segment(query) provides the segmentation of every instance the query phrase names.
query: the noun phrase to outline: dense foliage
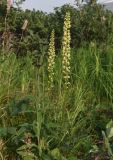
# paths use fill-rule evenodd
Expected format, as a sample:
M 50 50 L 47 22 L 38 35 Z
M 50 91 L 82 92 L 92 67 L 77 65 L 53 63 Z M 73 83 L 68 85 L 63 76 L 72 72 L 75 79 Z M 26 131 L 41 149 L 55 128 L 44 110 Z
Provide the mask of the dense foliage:
M 17 1 L 18 8 L 11 8 L 10 12 L 7 13 L 7 7 L 5 0 L 0 5 L 0 90 L 0 159 L 3 160 L 113 160 L 113 71 L 113 13 L 104 9 L 93 0 L 85 6 L 77 8 L 66 4 L 59 8 L 55 8 L 54 13 L 50 13 L 48 14 L 41 11 L 29 10 L 23 11 L 19 8 L 19 4 L 23 2 L 23 0 Z

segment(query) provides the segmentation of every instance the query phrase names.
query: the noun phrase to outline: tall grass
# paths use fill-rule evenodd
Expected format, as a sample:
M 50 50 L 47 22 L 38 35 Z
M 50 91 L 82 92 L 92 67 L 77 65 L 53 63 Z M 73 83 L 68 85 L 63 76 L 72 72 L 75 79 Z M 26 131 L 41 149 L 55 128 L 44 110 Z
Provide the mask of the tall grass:
M 54 86 L 52 90 L 48 90 L 47 68 L 45 62 L 42 66 L 38 66 L 33 65 L 33 58 L 30 54 L 22 58 L 17 58 L 14 52 L 4 56 L 0 55 L 0 128 L 0 137 L 4 144 L 0 152 L 2 159 L 24 159 L 30 157 L 33 159 L 47 160 L 48 159 L 68 159 L 72 157 L 80 159 L 91 159 L 90 151 L 95 142 L 101 140 L 101 132 L 105 127 L 106 123 L 112 118 L 112 112 L 113 82 L 113 75 L 112 71 L 113 67 L 113 50 L 109 45 L 103 49 L 100 47 L 97 48 L 95 43 L 95 45 L 86 46 L 77 50 L 71 50 L 71 73 L 70 86 L 68 90 L 61 85 L 62 76 L 61 69 L 61 60 L 60 55 L 57 55 L 55 66 L 55 73 Z M 25 138 L 30 132 L 29 140 Z

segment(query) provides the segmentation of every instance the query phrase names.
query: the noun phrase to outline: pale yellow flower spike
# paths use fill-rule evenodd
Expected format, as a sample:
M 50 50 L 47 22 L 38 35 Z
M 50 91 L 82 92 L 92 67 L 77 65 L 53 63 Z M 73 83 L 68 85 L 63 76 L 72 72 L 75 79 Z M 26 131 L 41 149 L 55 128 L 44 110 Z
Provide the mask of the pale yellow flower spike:
M 54 73 L 55 58 L 55 34 L 54 29 L 51 33 L 49 46 L 48 53 L 48 72 L 49 86 L 51 89 L 53 87 Z
M 70 14 L 71 13 L 67 12 L 64 19 L 64 25 L 63 30 L 64 32 L 63 36 L 62 49 L 62 66 L 63 74 L 63 78 L 65 82 L 66 88 L 67 86 L 67 89 L 70 84 L 70 80 L 69 82 L 70 78 L 70 60 L 71 58 L 70 53 L 71 55 L 70 46 L 71 39 L 70 32 L 71 25 L 70 20 Z

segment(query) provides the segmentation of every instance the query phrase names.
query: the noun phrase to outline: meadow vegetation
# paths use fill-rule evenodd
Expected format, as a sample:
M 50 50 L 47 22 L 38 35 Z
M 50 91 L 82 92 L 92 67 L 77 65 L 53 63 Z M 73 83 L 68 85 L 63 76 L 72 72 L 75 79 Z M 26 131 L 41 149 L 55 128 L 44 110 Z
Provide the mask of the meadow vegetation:
M 23 11 L 19 8 L 14 8 L 7 5 L 6 1 L 0 4 L 0 76 L 0 160 L 113 160 L 113 13 L 104 9 L 103 7 L 95 3 L 89 3 L 79 10 L 69 5 L 65 5 L 60 8 L 56 8 L 54 13 L 47 14 L 40 11 L 28 11 L 30 10 Z

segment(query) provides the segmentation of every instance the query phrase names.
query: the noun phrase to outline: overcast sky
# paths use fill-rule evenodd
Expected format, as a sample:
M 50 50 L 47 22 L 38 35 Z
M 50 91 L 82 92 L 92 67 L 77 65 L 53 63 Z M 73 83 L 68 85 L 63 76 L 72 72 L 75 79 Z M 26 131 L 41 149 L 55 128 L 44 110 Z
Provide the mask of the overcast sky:
M 34 7 L 36 10 L 42 10 L 46 12 L 50 12 L 53 11 L 54 7 L 58 7 L 61 6 L 66 3 L 69 3 L 73 5 L 74 4 L 74 0 L 27 0 L 23 3 L 22 8 L 27 9 L 31 9 L 31 11 Z M 104 3 L 113 2 L 113 0 L 98 0 L 99 2 Z

